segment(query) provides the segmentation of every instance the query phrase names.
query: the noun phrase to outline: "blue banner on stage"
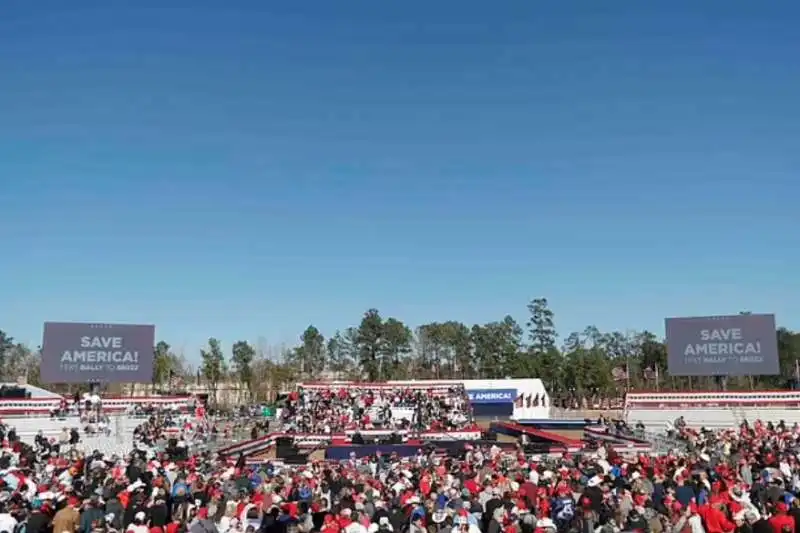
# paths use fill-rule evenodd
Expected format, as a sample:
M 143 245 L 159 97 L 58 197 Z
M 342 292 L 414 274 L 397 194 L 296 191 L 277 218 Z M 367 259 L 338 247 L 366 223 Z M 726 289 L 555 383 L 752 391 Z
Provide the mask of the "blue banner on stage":
M 375 454 L 379 451 L 387 456 L 395 453 L 400 457 L 411 457 L 417 454 L 420 448 L 420 445 L 387 445 L 367 445 L 335 446 L 327 447 L 325 454 L 326 459 L 331 460 L 346 460 L 350 458 L 350 453 L 353 452 L 357 458 L 368 457 Z
M 517 398 L 517 389 L 491 389 L 487 390 L 466 390 L 471 403 L 476 404 L 503 403 L 513 403 Z

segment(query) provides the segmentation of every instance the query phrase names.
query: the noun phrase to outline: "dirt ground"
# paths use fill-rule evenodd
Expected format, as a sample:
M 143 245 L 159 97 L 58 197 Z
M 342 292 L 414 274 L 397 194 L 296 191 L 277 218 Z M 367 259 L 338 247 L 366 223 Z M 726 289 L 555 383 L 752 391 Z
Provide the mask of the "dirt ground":
M 493 420 L 487 419 L 476 419 L 476 422 L 478 426 L 481 430 L 487 430 L 490 426 Z
M 318 449 L 309 454 L 309 460 L 314 461 L 324 461 L 325 459 L 325 451 L 327 451 L 323 448 L 324 449 Z

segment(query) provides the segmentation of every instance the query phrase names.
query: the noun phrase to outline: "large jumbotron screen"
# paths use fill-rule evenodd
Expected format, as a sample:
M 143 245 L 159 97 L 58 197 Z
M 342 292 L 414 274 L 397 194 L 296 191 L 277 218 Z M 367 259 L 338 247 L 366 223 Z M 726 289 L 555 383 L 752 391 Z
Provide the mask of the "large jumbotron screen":
M 704 317 L 666 318 L 666 331 L 668 358 L 668 372 L 674 376 L 724 376 L 775 375 L 780 374 L 775 316 L 771 314 L 752 314 L 744 315 Z
M 43 383 L 148 383 L 152 381 L 154 353 L 155 329 L 152 325 L 101 324 L 55 322 L 46 322 L 44 328 L 40 373 Z

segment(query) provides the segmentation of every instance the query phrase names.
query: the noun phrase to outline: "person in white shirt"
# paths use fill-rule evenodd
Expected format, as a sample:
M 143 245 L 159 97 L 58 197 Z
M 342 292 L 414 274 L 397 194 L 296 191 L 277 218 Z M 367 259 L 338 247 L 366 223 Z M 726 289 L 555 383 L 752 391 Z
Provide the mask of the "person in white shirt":
M 18 523 L 16 519 L 11 515 L 7 511 L 5 501 L 0 504 L 0 532 L 4 532 L 13 533 L 15 528 Z
M 480 528 L 476 525 L 470 524 L 467 518 L 462 516 L 457 516 L 454 522 L 454 526 L 451 531 L 451 533 L 481 533 Z
M 146 517 L 145 513 L 141 511 L 135 514 L 133 523 L 128 526 L 125 533 L 149 533 L 149 529 L 146 524 Z
M 367 528 L 361 524 L 358 520 L 354 520 L 354 521 L 347 525 L 343 530 L 344 532 L 349 533 L 368 533 Z
M 536 522 L 536 528 L 544 530 L 545 533 L 555 533 L 557 529 L 556 525 L 549 517 L 544 517 Z
M 369 533 L 375 533 L 380 530 L 392 532 L 394 531 L 393 527 L 389 521 L 389 517 L 383 516 L 379 518 L 379 523 L 371 523 L 368 529 Z

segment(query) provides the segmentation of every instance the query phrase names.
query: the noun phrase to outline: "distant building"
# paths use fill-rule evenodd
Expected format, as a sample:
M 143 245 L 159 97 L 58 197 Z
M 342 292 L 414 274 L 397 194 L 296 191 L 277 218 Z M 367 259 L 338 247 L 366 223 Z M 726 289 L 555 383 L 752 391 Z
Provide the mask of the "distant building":
M 140 397 L 166 393 L 176 395 L 187 394 L 197 396 L 208 396 L 209 400 L 214 397 L 214 391 L 208 384 L 204 383 L 184 383 L 180 386 L 170 388 L 168 391 L 164 390 L 160 391 L 151 384 L 144 384 L 126 385 L 123 391 L 124 395 Z M 216 400 L 220 407 L 230 407 L 247 403 L 250 401 L 250 394 L 245 383 L 238 382 L 230 380 L 224 382 L 218 383 L 216 393 Z

